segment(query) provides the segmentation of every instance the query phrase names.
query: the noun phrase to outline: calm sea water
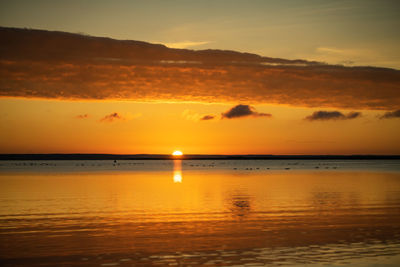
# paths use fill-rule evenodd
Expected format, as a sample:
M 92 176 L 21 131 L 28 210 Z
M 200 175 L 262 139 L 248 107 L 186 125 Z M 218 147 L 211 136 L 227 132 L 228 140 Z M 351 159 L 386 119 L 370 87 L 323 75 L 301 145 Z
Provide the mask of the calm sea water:
M 0 263 L 4 266 L 136 266 L 162 265 L 253 266 L 400 266 L 400 161 L 380 160 L 370 161 L 248 160 L 215 161 L 209 160 L 178 161 L 145 161 L 0 161 Z

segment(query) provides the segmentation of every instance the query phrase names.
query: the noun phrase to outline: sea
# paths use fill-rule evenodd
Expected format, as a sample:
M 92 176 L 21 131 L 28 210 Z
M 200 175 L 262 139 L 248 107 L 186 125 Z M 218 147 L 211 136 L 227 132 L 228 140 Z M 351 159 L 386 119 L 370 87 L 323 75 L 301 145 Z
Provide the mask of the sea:
M 8 266 L 357 266 L 400 266 L 400 160 L 186 160 L 62 160 L 0 161 L 0 266 Z

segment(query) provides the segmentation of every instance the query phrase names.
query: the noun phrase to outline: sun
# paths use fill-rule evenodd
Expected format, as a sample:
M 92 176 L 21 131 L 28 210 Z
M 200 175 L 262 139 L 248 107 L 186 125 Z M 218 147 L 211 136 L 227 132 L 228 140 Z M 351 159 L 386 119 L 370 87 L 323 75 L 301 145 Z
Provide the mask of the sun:
M 182 156 L 183 154 L 181 151 L 177 150 L 173 152 L 172 155 L 175 156 Z

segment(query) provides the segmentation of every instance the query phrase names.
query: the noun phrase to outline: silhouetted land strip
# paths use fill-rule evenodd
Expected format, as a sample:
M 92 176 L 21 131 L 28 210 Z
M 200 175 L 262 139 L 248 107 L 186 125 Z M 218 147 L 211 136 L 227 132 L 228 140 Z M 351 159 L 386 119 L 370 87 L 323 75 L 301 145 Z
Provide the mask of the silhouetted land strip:
M 189 160 L 267 160 L 375 160 L 396 159 L 400 159 L 400 155 L 184 155 L 178 159 Z M 160 154 L 136 154 L 132 155 L 118 154 L 0 154 L 0 160 L 168 160 L 177 158 L 170 155 Z

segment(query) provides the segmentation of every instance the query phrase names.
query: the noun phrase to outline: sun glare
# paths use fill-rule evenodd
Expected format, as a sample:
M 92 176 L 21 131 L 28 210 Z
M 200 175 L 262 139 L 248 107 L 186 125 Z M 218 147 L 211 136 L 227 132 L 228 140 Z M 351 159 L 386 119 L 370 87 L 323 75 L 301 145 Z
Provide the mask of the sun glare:
M 181 156 L 184 154 L 180 151 L 178 150 L 176 151 L 175 151 L 171 154 L 174 156 Z

